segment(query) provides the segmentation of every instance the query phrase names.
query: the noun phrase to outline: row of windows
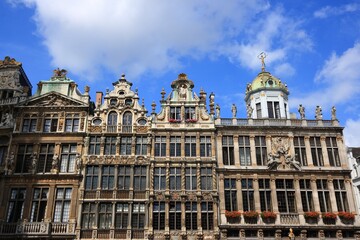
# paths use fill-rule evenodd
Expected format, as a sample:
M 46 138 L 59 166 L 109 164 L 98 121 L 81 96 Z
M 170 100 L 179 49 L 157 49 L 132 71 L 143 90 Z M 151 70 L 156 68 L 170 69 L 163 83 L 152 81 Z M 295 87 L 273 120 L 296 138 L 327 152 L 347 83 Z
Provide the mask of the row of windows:
M 61 152 L 60 157 L 54 156 L 54 152 L 55 144 L 50 143 L 48 144 L 40 144 L 40 151 L 38 156 L 34 155 L 33 148 L 33 144 L 22 144 L 18 146 L 17 158 L 16 159 L 15 173 L 28 173 L 35 167 L 36 173 L 49 173 L 53 166 L 54 161 L 58 161 L 59 171 L 65 173 L 71 173 L 75 171 L 75 163 L 77 151 L 77 144 L 63 144 L 61 147 Z M 36 166 L 33 166 L 33 158 L 38 158 Z
M 70 188 L 57 188 L 55 195 L 55 201 L 53 214 L 52 218 L 54 222 L 68 222 L 69 218 L 72 189 Z M 6 216 L 7 222 L 16 222 L 23 217 L 24 211 L 24 206 L 26 195 L 26 188 L 13 188 L 10 193 L 10 197 L 7 208 L 7 214 Z M 44 220 L 47 209 L 49 188 L 34 188 L 33 192 L 31 205 L 30 218 L 29 218 L 31 222 L 40 222 Z
M 103 155 L 116 155 L 117 145 L 120 144 L 119 150 L 121 155 L 132 155 L 132 145 L 135 144 L 135 155 L 147 155 L 147 148 L 148 142 L 147 137 L 143 136 L 136 137 L 134 144 L 133 142 L 133 138 L 124 136 L 124 137 L 119 138 L 119 140 L 115 137 L 109 137 L 91 136 L 88 151 L 88 155 L 99 155 L 101 152 L 102 138 L 104 139 L 103 144 L 104 148 L 103 149 Z
M 177 106 L 179 107 L 170 107 L 170 119 L 177 120 L 181 120 L 181 106 Z M 185 116 L 184 114 L 185 120 L 191 120 L 189 119 L 195 120 L 196 118 L 196 116 L 195 107 L 185 107 L 184 110 Z
M 267 149 L 266 140 L 264 136 L 255 136 L 255 149 L 252 149 L 250 145 L 250 136 L 239 136 L 238 140 L 239 150 L 239 158 L 241 166 L 251 166 L 254 160 L 258 166 L 267 166 Z M 224 165 L 234 165 L 235 163 L 234 143 L 233 136 L 222 136 L 222 149 L 223 161 Z M 324 166 L 324 160 L 320 137 L 310 137 L 309 139 L 311 155 L 314 166 Z M 326 150 L 328 154 L 329 162 L 330 166 L 341 166 L 338 147 L 335 137 L 326 137 L 325 141 L 326 145 Z M 304 137 L 295 136 L 293 139 L 293 144 L 295 152 L 295 159 L 303 166 L 308 166 L 308 162 L 306 149 Z M 251 151 L 255 151 L 255 159 L 251 159 Z
M 197 142 L 195 136 L 186 136 L 183 144 L 180 136 L 170 136 L 170 156 L 177 157 L 181 157 L 181 150 L 184 148 L 185 156 L 194 157 L 196 156 L 196 150 Z M 200 139 L 200 157 L 211 157 L 211 136 L 201 136 Z M 166 156 L 166 150 L 167 140 L 165 136 L 156 136 L 155 139 L 155 150 L 154 152 L 155 156 Z
M 57 132 L 59 123 L 58 118 L 59 118 L 58 114 L 55 114 L 50 117 L 45 117 L 44 122 L 43 120 L 42 131 L 45 132 Z M 65 121 L 65 127 L 64 131 L 67 132 L 78 132 L 79 130 L 79 114 L 74 114 L 72 115 L 70 114 L 66 116 Z M 38 119 L 36 118 L 25 118 L 23 119 L 22 128 L 22 132 L 35 132 L 37 129 L 37 123 Z
M 297 212 L 296 204 L 295 189 L 293 179 L 276 179 L 275 185 L 276 187 L 277 203 L 279 212 L 293 213 Z M 241 179 L 241 187 L 242 205 L 243 211 L 255 210 L 255 201 L 253 185 L 253 179 Z M 224 179 L 225 209 L 229 211 L 233 211 L 238 210 L 237 196 L 236 179 Z M 316 182 L 317 193 L 321 212 L 332 212 L 332 209 L 330 197 L 330 192 L 328 186 L 328 181 L 325 179 L 318 179 Z M 299 179 L 301 196 L 301 202 L 304 212 L 311 211 L 315 211 L 314 206 L 314 200 L 313 196 L 314 192 L 309 179 Z M 273 204 L 271 200 L 270 179 L 258 179 L 261 211 L 272 211 Z M 339 211 L 349 211 L 347 196 L 344 180 L 337 179 L 333 180 L 337 208 Z
M 125 165 L 121 165 L 116 167 L 112 165 L 106 165 L 101 167 L 97 166 L 86 166 L 85 187 L 88 190 L 95 190 L 99 187 L 104 190 L 112 189 L 127 190 L 132 187 L 135 190 L 145 190 L 146 186 L 147 166 L 135 166 L 133 167 Z M 167 189 L 176 190 L 181 190 L 182 188 L 181 182 L 184 181 L 186 190 L 197 190 L 198 184 L 197 186 L 199 180 L 201 190 L 212 190 L 213 176 L 211 167 L 202 167 L 200 170 L 200 176 L 198 176 L 196 167 L 185 167 L 183 175 L 181 167 L 170 167 L 167 172 L 165 167 L 155 167 L 153 175 L 154 190 L 163 190 Z M 167 174 L 169 174 L 169 179 L 167 182 Z

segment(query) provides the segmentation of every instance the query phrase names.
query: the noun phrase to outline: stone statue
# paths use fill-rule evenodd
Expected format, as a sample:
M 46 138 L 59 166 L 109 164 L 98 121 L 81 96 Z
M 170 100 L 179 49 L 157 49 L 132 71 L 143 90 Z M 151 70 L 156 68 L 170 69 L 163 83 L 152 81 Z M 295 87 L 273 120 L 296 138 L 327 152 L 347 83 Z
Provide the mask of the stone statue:
M 232 104 L 232 110 L 231 108 L 232 113 L 232 117 L 235 118 L 236 118 L 237 110 L 237 108 L 235 104 Z
M 3 116 L 0 123 L 0 126 L 9 126 L 11 124 L 12 118 L 11 114 L 7 112 L 3 115 Z
M 253 109 L 249 103 L 247 106 L 247 116 L 248 118 L 252 118 Z
M 334 105 L 331 110 L 331 120 L 336 120 L 337 119 L 336 114 L 336 109 Z
M 305 107 L 302 106 L 302 104 L 300 104 L 298 110 L 298 111 L 300 115 L 300 117 L 301 119 L 305 119 Z
M 252 86 L 250 82 L 249 84 L 248 82 L 246 90 L 248 92 L 252 90 Z
M 216 118 L 220 118 L 220 108 L 219 104 L 216 104 Z
M 323 118 L 322 114 L 322 110 L 320 106 L 316 106 L 315 115 L 315 119 L 318 120 L 322 120 Z
M 179 97 L 183 99 L 186 99 L 186 94 L 187 96 L 186 91 L 187 91 L 186 86 L 185 84 L 182 84 L 179 89 Z
M 62 69 L 61 70 L 58 68 L 53 71 L 54 73 L 53 77 L 66 77 L 67 71 L 68 70 Z
M 210 101 L 210 103 L 214 103 L 215 95 L 213 92 L 211 92 L 209 97 Z
M 52 169 L 58 170 L 59 168 L 59 158 L 58 154 L 54 154 L 52 162 Z
M 8 174 L 12 174 L 13 170 L 15 166 L 14 157 L 14 152 L 11 152 L 9 156 L 8 157 L 7 162 L 6 169 L 8 173 Z
M 75 157 L 76 161 L 75 160 L 76 164 L 76 169 L 78 174 L 80 174 L 82 166 L 82 161 L 81 156 L 78 152 L 76 155 L 76 159 Z

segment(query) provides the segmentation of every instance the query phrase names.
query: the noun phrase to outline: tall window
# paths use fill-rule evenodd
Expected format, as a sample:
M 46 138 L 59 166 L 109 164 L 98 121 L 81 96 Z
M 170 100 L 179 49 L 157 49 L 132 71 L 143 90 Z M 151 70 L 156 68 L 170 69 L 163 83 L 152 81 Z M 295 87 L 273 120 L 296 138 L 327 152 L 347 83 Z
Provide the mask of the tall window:
M 132 132 L 132 113 L 130 112 L 125 112 L 123 115 L 123 126 L 122 128 L 123 132 L 128 133 Z
M 276 179 L 276 186 L 277 194 L 278 206 L 279 212 L 294 213 L 298 211 L 296 211 L 295 192 L 294 187 L 292 179 Z
M 337 206 L 339 212 L 342 211 L 349 212 L 349 207 L 347 197 L 347 192 L 345 187 L 344 180 L 337 179 L 333 180 L 333 181 L 335 193 Z
M 166 168 L 162 167 L 157 167 L 155 168 L 154 169 L 154 190 L 165 190 L 166 186 Z
M 95 228 L 96 220 L 96 215 L 97 211 L 96 207 L 96 203 L 83 203 L 82 208 L 82 218 L 81 227 L 84 229 L 92 229 L 94 226 Z
M 155 156 L 166 156 L 166 137 L 164 136 L 157 136 L 159 137 L 155 137 Z
M 5 162 L 6 157 L 7 153 L 7 151 L 8 147 L 6 146 L 0 146 L 0 165 L 4 164 Z M 0 139 L 0 143 L 1 145 L 1 141 Z
M 201 205 L 201 221 L 202 229 L 205 230 L 212 230 L 213 228 L 213 202 L 202 202 Z
M 261 105 L 261 103 L 256 103 L 256 110 L 257 116 L 256 114 L 257 118 L 262 118 Z
M 307 160 L 306 153 L 306 149 L 304 139 L 304 137 L 302 137 L 296 136 L 295 138 L 294 136 L 294 141 L 295 157 L 296 161 L 298 161 L 302 166 L 306 166 L 308 165 Z
M 239 146 L 240 164 L 242 166 L 250 166 L 251 164 L 250 144 L 250 140 L 248 136 L 239 136 Z
M 316 181 L 317 187 L 320 206 L 321 213 L 322 212 L 331 212 L 332 210 L 331 206 L 331 202 L 329 194 L 328 184 L 326 179 L 319 179 L 317 180 Z
M 26 192 L 26 188 L 12 188 L 10 194 L 10 198 L 8 203 L 7 216 L 7 221 L 8 223 L 15 222 L 22 219 L 23 213 L 24 204 Z
M 115 227 L 117 229 L 126 229 L 128 224 L 128 220 L 129 208 L 128 203 L 118 203 L 116 204 Z
M 341 166 L 338 149 L 337 144 L 336 137 L 327 137 L 326 140 L 327 149 L 329 160 L 330 165 L 333 166 L 339 167 Z
M 87 166 L 86 169 L 85 185 L 85 189 L 88 190 L 96 190 L 98 186 L 98 181 L 99 167 L 97 166 Z
M 154 230 L 164 230 L 165 228 L 165 202 L 161 202 L 155 201 L 153 207 L 153 226 Z
M 145 136 L 139 136 L 141 137 L 136 137 L 136 155 L 147 155 L 147 137 Z
M 245 211 L 255 210 L 254 198 L 253 181 L 252 179 L 241 179 L 242 191 L 243 209 Z
M 303 211 L 306 212 L 310 211 L 314 211 L 314 205 L 313 201 L 312 192 L 310 181 L 309 179 L 300 179 L 300 186 L 301 196 Z
M 17 155 L 17 159 L 16 164 L 15 173 L 28 173 L 31 162 L 31 156 L 33 153 L 33 145 L 19 145 Z
M 212 156 L 211 151 L 211 137 L 209 136 L 202 136 L 204 137 L 200 137 L 200 156 L 203 157 L 210 157 Z
M 174 137 L 170 137 L 170 156 L 176 157 L 180 157 L 181 155 L 181 137 L 179 136 L 172 136 Z
M 89 155 L 99 155 L 100 153 L 100 149 L 101 137 L 99 136 L 91 136 L 90 138 L 90 142 L 88 152 Z
M 50 172 L 51 170 L 53 157 L 54 155 L 54 149 L 55 145 L 53 144 L 41 144 L 40 148 L 39 159 L 37 166 L 37 172 L 39 173 L 43 173 Z
M 52 167 L 52 163 L 54 151 L 54 144 L 41 144 L 40 149 L 39 158 L 37 168 L 37 172 L 41 173 L 50 172 Z
M 146 189 L 146 177 L 147 175 L 146 170 L 146 166 L 135 166 L 134 169 L 134 190 L 138 190 L 142 191 Z
M 102 190 L 113 189 L 114 187 L 114 173 L 115 175 L 114 168 L 116 167 L 112 166 L 104 166 L 102 167 L 101 184 L 101 188 Z
M 79 114 L 66 114 L 65 125 L 65 132 L 78 132 L 79 130 Z
M 115 155 L 116 153 L 116 137 L 106 137 L 105 140 L 104 155 Z
M 186 214 L 185 217 L 185 221 L 186 229 L 189 230 L 197 230 L 197 202 L 186 202 L 185 205 Z
M 179 167 L 171 167 L 170 170 L 170 180 L 169 178 L 170 184 L 170 190 L 180 190 L 181 188 L 181 168 Z
M 135 229 L 143 229 L 145 224 L 145 204 L 143 203 L 133 203 L 132 216 L 132 228 Z
M 58 121 L 58 115 L 56 114 L 52 115 L 47 115 L 45 119 L 44 118 L 43 132 L 55 132 L 57 131 Z
M 181 120 L 181 107 L 170 107 L 170 119 L 177 120 Z
M 49 189 L 47 188 L 35 188 L 34 190 L 33 197 L 31 205 L 30 222 L 40 222 L 44 220 L 46 207 L 48 199 L 47 200 L 48 196 Z
M 312 158 L 314 166 L 324 166 L 323 156 L 322 154 L 322 150 L 321 146 L 320 137 L 310 137 L 310 142 Z
M 186 190 L 196 190 L 197 188 L 197 178 L 196 171 L 197 171 L 196 167 L 186 167 L 185 172 L 185 180 Z
M 196 137 L 194 136 L 187 136 L 189 137 L 185 137 L 185 156 L 191 157 L 195 157 L 196 155 Z
M 98 226 L 99 224 L 99 229 L 110 229 L 112 221 L 112 203 L 100 203 L 99 206 L 99 221 Z
M 65 144 L 67 145 L 62 145 L 61 160 L 60 172 L 74 172 L 75 168 L 75 163 L 76 153 L 76 144 Z
M 171 201 L 169 204 L 169 226 L 170 230 L 181 230 L 181 202 L 175 202 Z
M 36 130 L 37 119 L 27 118 L 25 118 L 23 119 L 22 132 L 35 132 Z
M 123 155 L 131 155 L 132 138 L 133 137 L 121 137 L 121 143 L 120 154 Z
M 212 172 L 212 168 L 210 167 L 202 167 L 201 170 L 201 190 L 213 190 L 212 182 L 213 180 Z
M 53 222 L 68 222 L 69 218 L 70 206 L 72 189 L 70 188 L 57 188 L 56 191 L 55 206 Z
M 129 189 L 130 185 L 131 171 L 131 167 L 129 166 L 119 166 L 118 171 L 118 184 L 117 188 L 120 190 L 125 190 Z
M 108 115 L 107 127 L 107 131 L 110 132 L 116 132 L 117 130 L 117 122 L 118 114 L 115 112 L 110 112 Z
M 281 114 L 280 116 L 280 109 L 279 102 L 276 101 L 272 102 L 268 101 L 267 103 L 269 118 L 276 118 L 276 119 L 280 118 Z
M 270 179 L 258 179 L 259 184 L 259 188 L 260 202 L 261 211 L 272 211 L 271 191 L 270 186 Z
M 194 120 L 196 119 L 195 108 L 196 107 L 185 107 L 185 120 L 193 119 Z
M 267 165 L 267 153 L 265 137 L 263 136 L 256 136 L 255 139 L 256 160 L 258 166 L 263 166 Z
M 223 136 L 222 139 L 222 145 L 223 161 L 224 165 L 234 165 L 234 148 L 233 137 L 231 136 Z
M 234 211 L 238 210 L 237 203 L 237 194 L 236 183 L 236 179 L 224 179 L 224 183 L 225 199 L 225 209 L 228 211 Z

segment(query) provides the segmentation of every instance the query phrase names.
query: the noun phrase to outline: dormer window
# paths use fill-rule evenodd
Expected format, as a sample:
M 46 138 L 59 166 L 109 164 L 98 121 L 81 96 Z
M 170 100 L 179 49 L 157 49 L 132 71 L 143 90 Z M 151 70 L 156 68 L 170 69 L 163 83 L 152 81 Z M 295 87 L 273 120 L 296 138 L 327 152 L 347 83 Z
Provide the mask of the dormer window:
M 185 107 L 185 120 L 196 120 L 195 109 L 195 107 Z
M 98 118 L 93 120 L 93 125 L 97 126 L 101 125 L 102 121 L 102 120 Z
M 170 119 L 177 120 L 181 120 L 181 107 L 170 107 Z
M 110 102 L 110 106 L 116 106 L 117 103 L 117 99 L 111 99 Z
M 132 99 L 126 99 L 125 101 L 125 105 L 128 106 L 130 106 L 132 103 Z
M 281 114 L 280 116 L 280 109 L 279 102 L 274 102 L 276 101 L 272 102 L 268 101 L 267 103 L 268 111 L 268 117 L 271 118 L 276 119 L 280 118 Z

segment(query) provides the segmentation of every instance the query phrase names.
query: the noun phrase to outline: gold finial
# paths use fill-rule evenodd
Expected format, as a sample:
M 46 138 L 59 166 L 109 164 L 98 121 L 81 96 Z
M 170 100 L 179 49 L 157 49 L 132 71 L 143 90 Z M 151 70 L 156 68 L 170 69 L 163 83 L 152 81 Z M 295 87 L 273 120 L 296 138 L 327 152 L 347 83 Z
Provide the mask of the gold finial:
M 265 70 L 265 61 L 264 60 L 267 56 L 265 52 L 261 52 L 258 56 L 259 59 L 261 59 L 262 67 L 262 72 L 266 71 Z

